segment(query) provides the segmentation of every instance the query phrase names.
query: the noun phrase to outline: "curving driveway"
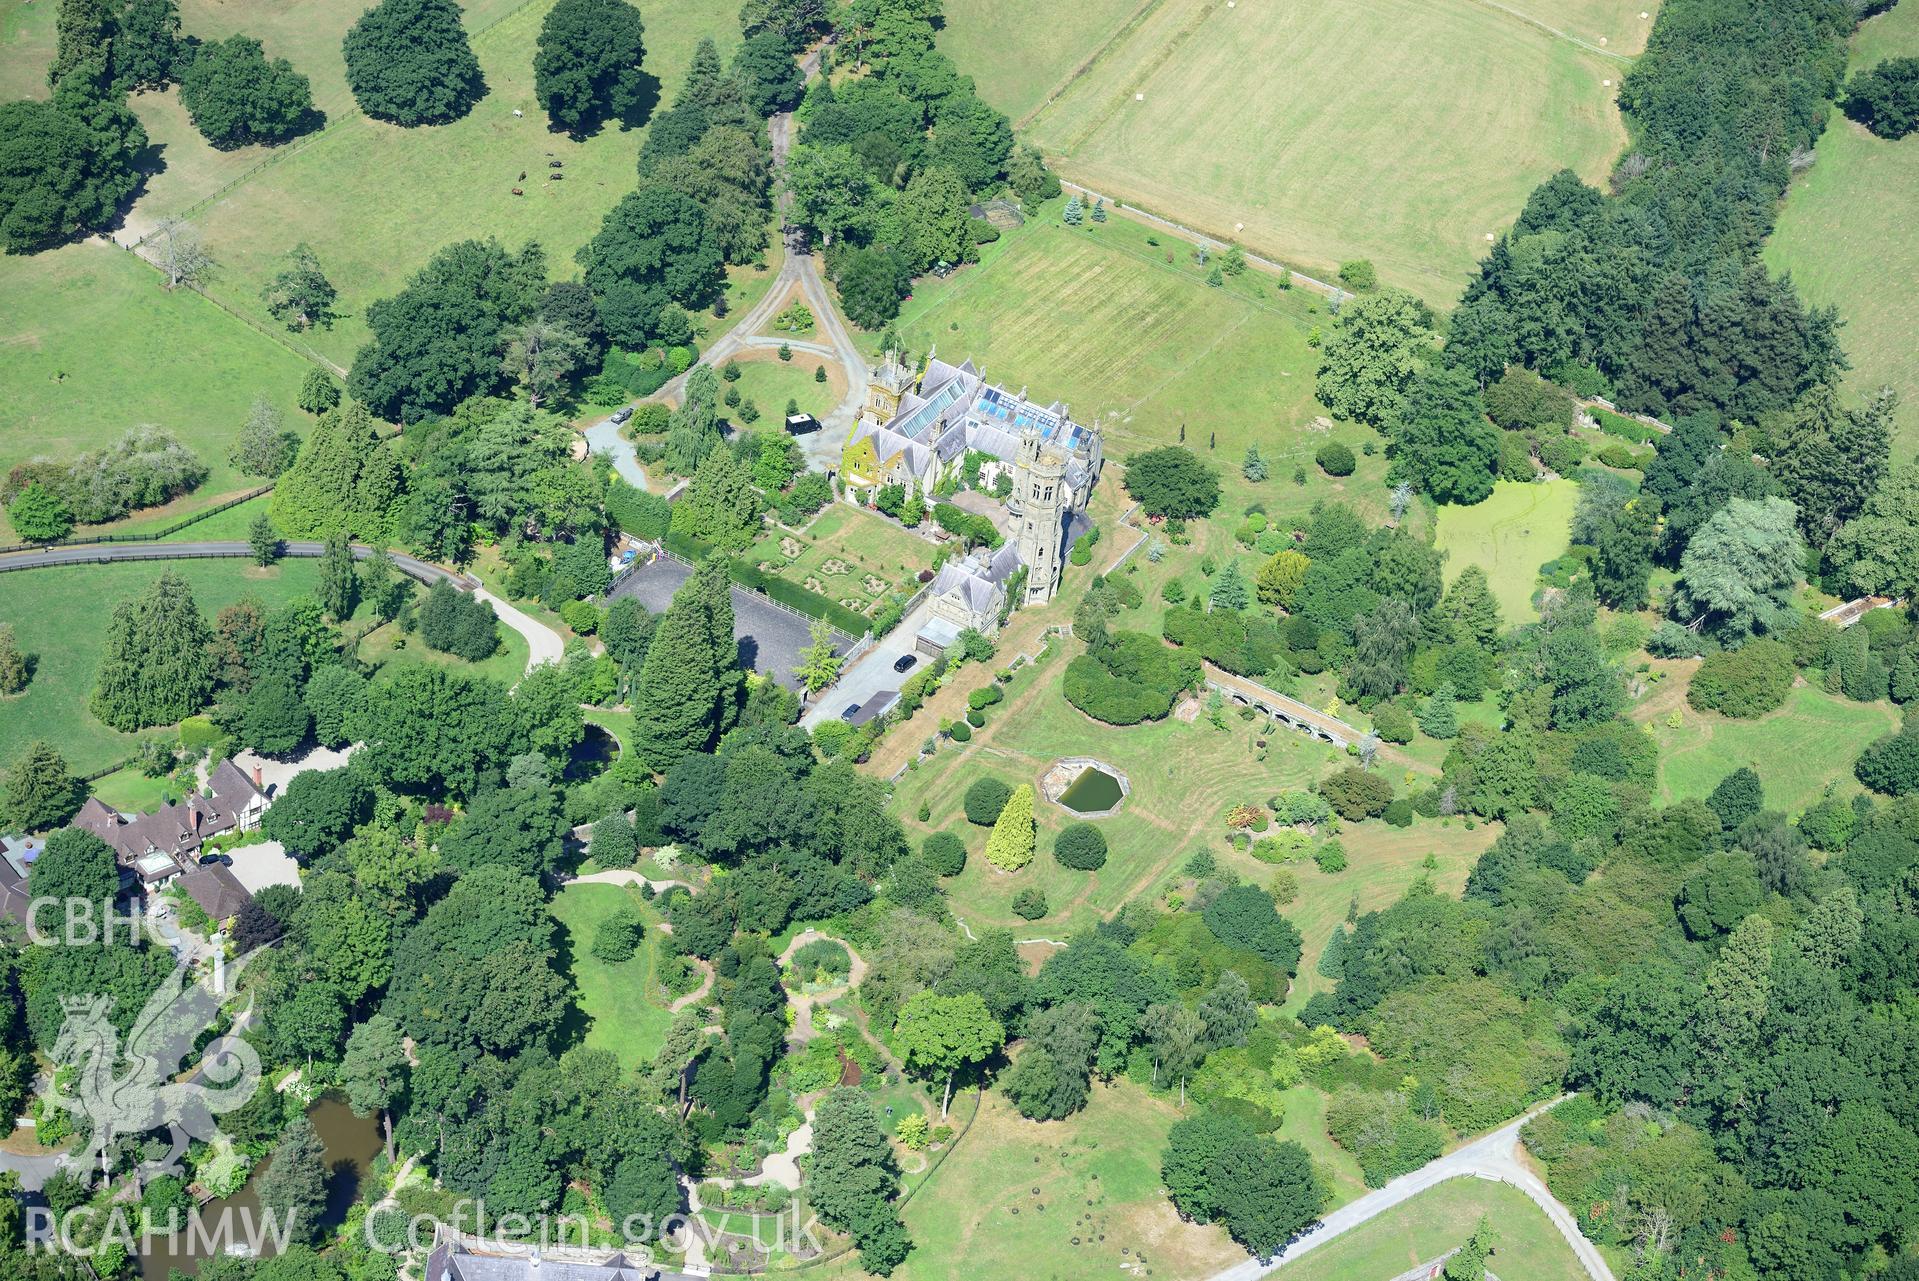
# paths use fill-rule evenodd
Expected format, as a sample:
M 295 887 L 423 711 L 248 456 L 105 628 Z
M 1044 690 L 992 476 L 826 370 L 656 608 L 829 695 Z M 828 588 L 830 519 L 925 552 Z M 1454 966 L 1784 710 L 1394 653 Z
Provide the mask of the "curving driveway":
M 843 402 L 827 415 L 820 429 L 799 439 L 810 466 L 823 471 L 837 467 L 843 441 L 858 417 L 870 372 L 828 291 L 815 256 L 807 249 L 799 232 L 788 233 L 782 268 L 763 297 L 700 356 L 699 363 L 716 367 L 746 348 L 774 350 L 783 344 L 837 361 L 846 375 L 847 389 Z M 823 341 L 800 341 L 763 333 L 795 286 L 814 317 Z M 768 124 L 775 172 L 782 170 L 794 131 L 791 112 L 772 116 Z M 680 398 L 687 374 L 681 374 L 661 387 L 651 399 Z M 809 80 L 820 70 L 817 49 L 799 63 L 804 77 Z M 776 202 L 783 223 L 789 196 L 782 188 Z
M 1615 1281 L 1614 1275 L 1595 1245 L 1582 1234 L 1571 1212 L 1555 1198 L 1545 1184 L 1515 1154 L 1520 1129 L 1527 1121 L 1564 1101 L 1564 1097 L 1539 1106 L 1494 1131 L 1325 1215 L 1317 1227 L 1297 1238 L 1272 1261 L 1251 1258 L 1215 1274 L 1207 1281 L 1257 1281 L 1270 1275 L 1277 1281 L 1286 1278 L 1284 1265 L 1440 1183 L 1459 1177 L 1475 1177 L 1507 1184 L 1523 1192 L 1545 1212 L 1579 1260 L 1592 1281 Z
M 0 556 L 0 573 L 79 564 L 221 558 L 251 559 L 254 551 L 246 541 L 204 541 L 56 546 Z M 527 640 L 529 654 L 527 671 L 543 663 L 560 661 L 564 644 L 558 633 L 483 589 L 476 579 L 402 553 L 389 552 L 398 570 L 428 586 L 445 578 L 487 602 L 502 622 Z M 324 543 L 300 540 L 281 542 L 283 557 L 313 559 L 324 554 Z M 354 544 L 355 559 L 365 559 L 375 551 L 369 546 Z

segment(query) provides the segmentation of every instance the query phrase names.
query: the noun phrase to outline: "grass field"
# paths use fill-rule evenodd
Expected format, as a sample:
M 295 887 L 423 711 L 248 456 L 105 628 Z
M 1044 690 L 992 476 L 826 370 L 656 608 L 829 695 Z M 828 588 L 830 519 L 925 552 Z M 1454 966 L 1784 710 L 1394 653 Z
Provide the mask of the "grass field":
M 627 1071 L 651 1060 L 659 1049 L 672 1018 L 664 1004 L 656 1001 L 657 916 L 627 887 L 593 884 L 575 884 L 565 887 L 552 901 L 551 910 L 564 932 L 581 1009 L 590 1021 L 585 1038 L 586 1045 L 611 1051 Z M 595 958 L 591 951 L 594 934 L 602 921 L 627 908 L 639 912 L 647 922 L 646 934 L 633 958 L 612 964 Z
M 153 564 L 128 563 L 33 570 L 0 575 L 0 620 L 12 623 L 22 650 L 37 657 L 37 668 L 25 694 L 0 701 L 0 761 L 11 762 L 28 742 L 45 737 L 59 746 L 75 773 L 89 773 L 130 755 L 137 736 L 118 732 L 95 719 L 86 707 L 104 648 L 106 618 L 119 601 L 137 596 L 160 572 Z M 270 608 L 316 589 L 319 561 L 286 561 L 266 569 L 231 560 L 181 561 L 170 566 L 186 580 L 202 613 L 210 619 L 222 607 L 251 595 Z
M 457 669 L 472 675 L 488 677 L 511 687 L 525 674 L 528 658 L 528 647 L 524 636 L 503 624 L 498 626 L 501 645 L 494 655 L 477 663 L 427 647 L 418 635 L 406 636 L 396 624 L 388 623 L 371 629 L 359 640 L 358 653 L 360 660 L 375 669 L 421 665 Z M 424 590 L 415 592 L 415 601 L 424 599 Z
M 1343 259 L 1370 257 L 1386 278 L 1443 305 L 1455 300 L 1486 239 L 1514 218 L 1533 186 L 1561 167 L 1602 178 L 1626 140 L 1612 96 L 1626 64 L 1601 50 L 1636 50 L 1651 24 L 1638 18 L 1642 6 L 1607 0 L 1552 6 L 1537 0 L 1514 8 L 1459 0 L 1221 4 L 1218 0 L 1103 0 L 1083 7 L 1046 3 L 1057 24 L 1001 0 L 968 0 L 949 12 L 947 44 L 968 68 L 997 59 L 1002 65 L 981 82 L 987 97 L 1025 121 L 1025 132 L 1068 177 L 1327 276 Z M 1021 32 L 1038 31 L 1031 53 L 1005 36 L 1013 22 Z
M 1725 775 L 1744 765 L 1759 773 L 1768 807 L 1795 814 L 1820 798 L 1828 785 L 1837 784 L 1841 792 L 1859 791 L 1851 771 L 1853 761 L 1870 741 L 1899 727 L 1898 711 L 1889 703 L 1861 704 L 1805 684 L 1793 688 L 1783 708 L 1759 718 L 1739 720 L 1692 709 L 1683 697 L 1696 661 L 1655 663 L 1666 678 L 1633 712 L 1633 718 L 1648 726 L 1659 746 L 1659 782 L 1663 801 L 1706 797 Z M 1677 710 L 1682 722 L 1676 729 L 1667 723 L 1670 713 Z
M 49 95 L 45 72 L 54 52 L 54 28 L 57 6 L 23 0 L 5 0 L 0 5 L 0 102 L 24 98 L 43 99 Z
M 1462 1245 L 1484 1215 L 1498 1234 L 1490 1268 L 1501 1277 L 1522 1281 L 1586 1281 L 1583 1267 L 1543 1212 L 1517 1188 L 1470 1178 L 1456 1178 L 1428 1190 L 1267 1275 L 1280 1281 L 1383 1281 Z
M 1845 323 L 1840 339 L 1853 364 L 1846 386 L 1860 396 L 1888 383 L 1901 393 L 1895 457 L 1908 457 L 1919 445 L 1919 300 L 1905 283 L 1919 277 L 1919 239 L 1908 213 L 1919 204 L 1919 148 L 1879 138 L 1835 110 L 1816 149 L 1816 164 L 1794 183 L 1765 254 L 1774 269 L 1789 271 L 1809 302 L 1837 305 Z M 1854 39 L 1850 67 L 1858 71 L 1890 58 L 1919 56 L 1919 8 L 1902 4 L 1863 23 Z
M 0 382 L 8 391 L 0 401 L 0 471 L 40 454 L 61 460 L 110 443 L 131 427 L 151 423 L 173 432 L 209 466 L 209 479 L 166 512 L 142 512 L 138 518 L 106 529 L 156 524 L 260 483 L 233 468 L 226 455 L 256 396 L 265 395 L 285 412 L 290 426 L 303 431 L 308 418 L 293 403 L 308 364 L 188 290 L 165 291 L 158 274 L 122 250 L 91 241 L 32 256 L 0 255 Z M 0 541 L 14 542 L 13 530 L 0 513 Z
M 1178 440 L 1183 424 L 1187 444 L 1221 469 L 1235 493 L 1246 447 L 1258 444 L 1272 471 L 1266 489 L 1278 488 L 1326 439 L 1313 384 L 1319 357 L 1306 341 L 1313 329 L 1331 329 L 1322 299 L 1303 290 L 1281 291 L 1272 277 L 1252 270 L 1216 289 L 1203 283 L 1209 269 L 1194 263 L 1190 246 L 1121 217 L 1067 229 L 1056 200 L 1042 214 L 982 249 L 982 260 L 943 280 L 921 280 L 903 309 L 897 329 L 915 354 L 936 346 L 947 360 L 970 358 L 990 378 L 1042 400 L 1063 399 L 1080 422 L 1100 424 L 1109 458 Z M 1333 433 L 1356 448 L 1372 433 L 1343 426 Z
M 1086 1110 L 1066 1120 L 1042 1124 L 1023 1120 L 997 1092 L 989 1092 L 971 1129 L 903 1214 L 916 1249 L 895 1275 L 909 1281 L 956 1281 L 994 1274 L 1040 1281 L 1108 1274 L 1135 1262 L 1162 1277 L 1201 1277 L 1245 1256 L 1219 1229 L 1181 1222 L 1166 1199 L 1157 1174 L 1165 1136 L 1180 1114 L 1171 1103 L 1150 1097 L 1135 1085 L 1096 1085 Z
M 1570 524 L 1579 493 L 1576 482 L 1562 479 L 1544 482 L 1496 484 L 1491 497 L 1478 505 L 1441 507 L 1437 527 L 1438 548 L 1448 556 L 1443 573 L 1449 585 L 1468 564 L 1479 564 L 1486 572 L 1506 627 L 1538 619 L 1531 602 L 1540 566 L 1559 557 L 1568 546 Z
M 367 337 L 362 314 L 367 303 L 394 292 L 436 249 L 462 238 L 492 236 L 515 248 L 531 239 L 543 244 L 554 276 L 573 275 L 572 252 L 596 232 L 603 214 L 632 188 L 641 132 L 610 128 L 581 142 L 550 131 L 532 92 L 531 58 L 549 0 L 533 0 L 514 9 L 497 0 L 488 12 L 506 14 L 471 39 L 490 91 L 466 118 L 445 126 L 404 130 L 341 109 L 324 132 L 256 171 L 208 205 L 191 209 L 205 242 L 222 266 L 209 289 L 228 305 L 267 324 L 258 293 L 296 243 L 307 242 L 340 290 L 343 317 L 333 330 L 307 336 L 315 349 L 344 366 Z M 712 35 L 726 57 L 738 37 L 736 8 L 715 0 L 641 6 L 647 29 L 647 69 L 663 80 L 668 101 L 699 38 Z

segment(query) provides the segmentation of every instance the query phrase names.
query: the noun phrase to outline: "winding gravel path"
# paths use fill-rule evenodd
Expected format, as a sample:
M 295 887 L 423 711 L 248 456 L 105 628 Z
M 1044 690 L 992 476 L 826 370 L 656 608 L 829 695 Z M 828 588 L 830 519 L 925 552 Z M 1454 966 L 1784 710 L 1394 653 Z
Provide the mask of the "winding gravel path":
M 1523 1192 L 1546 1213 L 1593 1281 L 1615 1281 L 1614 1275 L 1595 1245 L 1580 1231 L 1573 1215 L 1515 1154 L 1521 1128 L 1527 1121 L 1562 1102 L 1563 1098 L 1542 1105 L 1486 1135 L 1325 1215 L 1318 1226 L 1296 1239 L 1273 1260 L 1251 1258 L 1212 1275 L 1207 1281 L 1258 1281 L 1271 1275 L 1277 1281 L 1284 1281 L 1287 1264 L 1440 1183 L 1459 1177 L 1474 1177 L 1507 1184 Z

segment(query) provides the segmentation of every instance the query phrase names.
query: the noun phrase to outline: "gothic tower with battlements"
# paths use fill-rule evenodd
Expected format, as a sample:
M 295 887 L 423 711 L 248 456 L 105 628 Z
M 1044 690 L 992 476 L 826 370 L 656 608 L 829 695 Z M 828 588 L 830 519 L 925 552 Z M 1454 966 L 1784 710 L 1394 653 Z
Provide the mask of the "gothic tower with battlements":
M 1046 446 L 1037 430 L 1023 431 L 1014 465 L 1014 489 L 1009 503 L 1018 521 L 1016 537 L 1019 559 L 1028 569 L 1024 603 L 1040 604 L 1051 600 L 1061 579 L 1062 515 L 1066 498 L 1065 474 L 1068 462 L 1060 453 Z

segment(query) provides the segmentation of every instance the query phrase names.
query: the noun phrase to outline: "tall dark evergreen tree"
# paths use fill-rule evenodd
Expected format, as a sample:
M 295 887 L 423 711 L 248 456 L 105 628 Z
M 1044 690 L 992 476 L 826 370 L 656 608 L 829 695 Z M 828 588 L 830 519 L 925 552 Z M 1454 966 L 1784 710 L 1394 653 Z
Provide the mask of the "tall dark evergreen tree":
M 638 719 L 634 749 L 654 770 L 663 772 L 689 753 L 705 751 L 729 725 L 735 710 L 740 683 L 730 582 L 723 559 L 716 557 L 703 562 L 677 593 L 659 623 L 648 649 L 631 699 Z
M 213 636 L 185 581 L 176 571 L 166 570 L 137 598 L 120 602 L 113 610 L 106 627 L 106 645 L 89 707 L 98 718 L 114 728 L 131 731 L 150 726 L 172 724 L 202 709 L 211 691 L 213 678 L 209 644 Z

